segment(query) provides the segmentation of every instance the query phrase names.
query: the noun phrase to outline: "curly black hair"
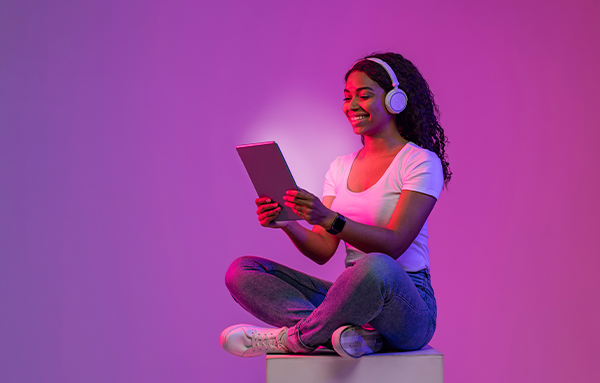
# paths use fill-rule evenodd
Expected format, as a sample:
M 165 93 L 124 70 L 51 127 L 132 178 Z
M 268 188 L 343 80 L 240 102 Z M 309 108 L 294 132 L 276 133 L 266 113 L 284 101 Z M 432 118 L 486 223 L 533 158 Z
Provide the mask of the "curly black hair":
M 396 115 L 396 123 L 403 138 L 435 153 L 441 160 L 444 176 L 444 184 L 446 188 L 452 174 L 444 147 L 449 142 L 439 122 L 439 107 L 435 104 L 433 95 L 427 83 L 414 64 L 399 54 L 389 52 L 387 53 L 378 53 L 367 56 L 355 63 L 345 76 L 345 82 L 352 72 L 359 71 L 365 74 L 387 92 L 393 89 L 392 81 L 388 73 L 380 64 L 365 59 L 371 57 L 381 59 L 393 69 L 399 83 L 399 87 L 407 94 L 408 102 L 406 109 L 400 113 Z

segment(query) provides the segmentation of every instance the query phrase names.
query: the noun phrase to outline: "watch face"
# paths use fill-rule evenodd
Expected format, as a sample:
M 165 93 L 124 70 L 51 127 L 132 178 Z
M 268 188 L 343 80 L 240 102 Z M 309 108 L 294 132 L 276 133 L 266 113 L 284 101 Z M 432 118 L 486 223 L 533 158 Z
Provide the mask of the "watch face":
M 331 229 L 329 232 L 333 234 L 337 234 L 342 231 L 344 226 L 346 222 L 344 217 L 340 214 L 338 212 L 338 215 L 334 221 Z

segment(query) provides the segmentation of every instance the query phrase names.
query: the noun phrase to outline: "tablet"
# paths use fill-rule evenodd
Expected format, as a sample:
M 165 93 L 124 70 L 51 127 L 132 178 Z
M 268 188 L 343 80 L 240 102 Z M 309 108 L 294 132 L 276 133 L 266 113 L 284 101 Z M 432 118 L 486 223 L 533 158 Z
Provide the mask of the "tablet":
M 282 207 L 280 213 L 273 221 L 280 221 L 301 220 L 301 218 L 292 211 L 292 209 L 284 205 L 283 197 L 289 189 L 299 190 L 295 182 L 284 158 L 278 146 L 274 141 L 235 146 L 259 197 L 267 197 L 276 202 Z

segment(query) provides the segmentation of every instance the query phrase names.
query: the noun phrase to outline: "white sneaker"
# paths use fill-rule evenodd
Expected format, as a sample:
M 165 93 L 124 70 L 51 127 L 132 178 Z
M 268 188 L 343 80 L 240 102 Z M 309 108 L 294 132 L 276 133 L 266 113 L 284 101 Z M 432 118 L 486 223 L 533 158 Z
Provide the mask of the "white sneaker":
M 340 356 L 348 358 L 358 358 L 364 355 L 375 353 L 381 350 L 383 345 L 383 337 L 375 330 L 368 330 L 358 326 L 347 325 L 339 328 L 332 334 L 332 342 L 334 349 Z
M 242 357 L 253 357 L 270 353 L 290 353 L 284 342 L 287 340 L 287 327 L 277 328 L 263 328 L 245 324 L 239 324 L 228 327 L 221 333 L 220 340 L 221 345 L 224 350 L 234 355 Z

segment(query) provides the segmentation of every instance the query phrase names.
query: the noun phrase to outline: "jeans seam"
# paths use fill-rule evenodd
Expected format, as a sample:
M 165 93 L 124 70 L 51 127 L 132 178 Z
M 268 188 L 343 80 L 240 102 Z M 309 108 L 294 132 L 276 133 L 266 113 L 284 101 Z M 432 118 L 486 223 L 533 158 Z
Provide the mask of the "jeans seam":
M 429 308 L 425 309 L 420 309 L 416 307 L 410 302 L 402 295 L 397 293 L 393 293 L 393 297 L 397 297 L 399 298 L 406 303 L 408 307 L 410 307 L 414 312 L 419 313 L 427 313 L 429 310 Z M 426 306 L 428 306 L 425 301 Z
M 296 273 L 295 272 L 293 277 L 290 275 L 281 271 L 275 269 L 271 272 L 267 271 L 267 273 L 272 275 L 275 273 L 279 273 L 279 274 L 294 280 L 294 281 L 303 286 L 303 287 L 312 291 L 319 294 L 326 295 L 313 284 L 315 283 L 311 283 L 310 286 L 296 277 Z M 322 286 L 325 291 L 328 291 L 327 286 L 324 285 Z
M 435 322 L 432 322 L 429 327 L 429 329 L 425 338 L 425 340 L 421 346 L 418 348 L 420 349 L 427 345 L 431 340 L 435 331 Z

